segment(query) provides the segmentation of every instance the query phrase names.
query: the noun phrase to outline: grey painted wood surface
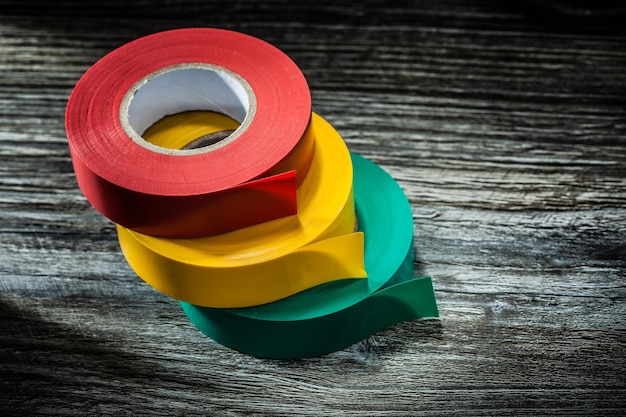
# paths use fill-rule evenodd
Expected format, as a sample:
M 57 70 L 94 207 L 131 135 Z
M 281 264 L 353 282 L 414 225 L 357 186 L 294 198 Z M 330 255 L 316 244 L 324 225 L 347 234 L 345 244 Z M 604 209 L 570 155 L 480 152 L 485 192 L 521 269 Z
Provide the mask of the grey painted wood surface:
M 364 1 L 349 6 L 326 2 L 277 2 L 139 1 L 124 7 L 111 0 L 97 3 L 2 0 L 0 12 L 0 415 L 217 415 L 222 416 L 624 415 L 626 406 L 626 36 L 608 26 L 587 30 L 583 22 L 562 27 L 499 1 Z M 338 353 L 299 361 L 260 360 L 231 351 L 206 338 L 189 323 L 176 302 L 154 291 L 133 274 L 119 251 L 112 223 L 93 210 L 77 188 L 67 147 L 63 119 L 67 97 L 80 75 L 102 55 L 126 42 L 154 31 L 190 26 L 223 27 L 259 36 L 287 52 L 305 73 L 312 91 L 314 108 L 339 130 L 351 149 L 379 163 L 402 184 L 412 204 L 417 248 L 416 274 L 432 275 L 442 318 L 400 324 Z

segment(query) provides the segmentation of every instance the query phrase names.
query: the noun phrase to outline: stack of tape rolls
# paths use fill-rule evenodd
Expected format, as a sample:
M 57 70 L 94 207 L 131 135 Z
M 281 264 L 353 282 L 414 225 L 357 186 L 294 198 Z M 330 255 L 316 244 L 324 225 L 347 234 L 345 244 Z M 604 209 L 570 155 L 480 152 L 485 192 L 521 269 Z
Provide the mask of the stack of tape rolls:
M 179 301 L 185 314 L 199 330 L 224 346 L 258 357 L 287 359 L 316 356 L 340 350 L 398 322 L 439 315 L 430 277 L 413 278 L 413 228 L 411 208 L 400 186 L 381 167 L 350 151 L 337 131 L 312 109 L 308 84 L 296 64 L 279 49 L 255 37 L 223 29 L 189 28 L 156 33 L 127 43 L 98 60 L 79 80 L 69 98 L 66 113 L 66 132 L 77 182 L 85 197 L 99 212 L 116 223 L 121 251 L 137 275 L 153 288 Z

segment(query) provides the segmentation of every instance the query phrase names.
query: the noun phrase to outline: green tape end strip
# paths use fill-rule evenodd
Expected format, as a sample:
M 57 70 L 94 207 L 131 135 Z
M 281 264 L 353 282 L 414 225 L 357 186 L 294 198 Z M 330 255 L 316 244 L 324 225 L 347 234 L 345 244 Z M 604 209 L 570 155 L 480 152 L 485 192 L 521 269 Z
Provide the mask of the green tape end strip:
M 234 314 L 226 310 L 200 307 L 185 303 L 181 303 L 183 309 L 193 324 L 205 334 L 220 344 L 246 354 L 261 358 L 282 359 L 294 359 L 324 355 L 346 348 L 382 330 L 401 322 L 417 319 L 438 317 L 437 305 L 430 277 L 421 277 L 388 287 L 375 293 L 354 306 L 333 314 L 314 319 L 287 322 L 256 320 Z

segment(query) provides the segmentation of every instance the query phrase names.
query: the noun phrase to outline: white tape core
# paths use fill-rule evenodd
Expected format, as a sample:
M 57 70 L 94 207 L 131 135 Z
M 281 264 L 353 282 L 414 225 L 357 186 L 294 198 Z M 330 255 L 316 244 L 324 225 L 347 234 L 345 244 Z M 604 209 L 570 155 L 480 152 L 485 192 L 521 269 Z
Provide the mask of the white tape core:
M 235 140 L 248 126 L 254 117 L 256 110 L 256 99 L 250 86 L 243 78 L 229 70 L 215 65 L 194 63 L 166 67 L 148 75 L 137 82 L 124 96 L 120 110 L 120 118 L 122 126 L 130 138 L 142 146 L 156 152 L 175 155 L 186 155 L 204 153 L 223 146 Z M 231 134 L 218 142 L 199 148 L 179 150 L 161 147 L 150 143 L 141 136 L 149 127 L 165 116 L 192 110 L 214 111 L 226 115 L 239 122 L 240 126 Z

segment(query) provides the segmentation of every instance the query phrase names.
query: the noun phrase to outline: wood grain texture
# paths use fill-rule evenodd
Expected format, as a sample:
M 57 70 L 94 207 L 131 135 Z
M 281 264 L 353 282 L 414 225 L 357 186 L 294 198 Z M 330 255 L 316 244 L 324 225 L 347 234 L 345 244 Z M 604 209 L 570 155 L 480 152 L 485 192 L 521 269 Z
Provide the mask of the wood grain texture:
M 587 31 L 583 24 L 558 26 L 520 8 L 497 1 L 362 1 L 355 4 L 320 1 L 147 1 L 57 2 L 0 0 L 0 415 L 411 416 L 625 415 L 626 407 L 626 35 L 614 29 Z M 188 26 L 221 27 L 242 31 L 269 41 L 288 53 L 304 72 L 312 90 L 314 108 L 338 129 L 351 149 L 379 163 L 402 185 L 412 203 L 416 242 L 416 274 L 432 275 L 442 318 L 400 324 L 338 353 L 297 361 L 260 360 L 231 351 L 206 338 L 189 323 L 176 302 L 154 291 L 130 271 L 119 250 L 112 223 L 93 210 L 76 187 L 63 122 L 67 96 L 82 73 L 102 55 L 126 42 L 155 31 Z

